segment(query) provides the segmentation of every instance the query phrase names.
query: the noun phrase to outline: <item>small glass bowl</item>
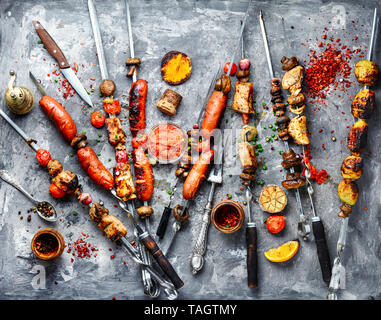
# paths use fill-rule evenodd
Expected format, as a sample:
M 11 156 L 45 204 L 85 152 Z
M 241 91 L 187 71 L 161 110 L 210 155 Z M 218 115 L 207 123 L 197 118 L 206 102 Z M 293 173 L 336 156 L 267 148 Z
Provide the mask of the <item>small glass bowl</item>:
M 184 153 L 187 149 L 188 143 L 188 137 L 186 133 L 178 126 L 172 123 L 168 122 L 164 123 L 162 123 L 155 126 L 151 129 L 148 135 L 147 145 L 150 156 L 160 163 L 165 164 L 174 163 L 178 162 Z M 179 155 L 176 158 L 164 159 L 158 156 L 156 152 L 153 148 L 151 141 L 154 139 L 154 135 L 156 130 L 164 130 L 161 132 L 165 132 L 164 131 L 167 126 L 174 128 L 180 132 L 181 132 L 182 136 L 182 143 Z M 169 142 L 168 140 L 167 138 L 167 142 Z M 163 129 L 158 129 L 161 128 Z
M 211 213 L 211 220 L 215 228 L 220 231 L 224 233 L 229 234 L 233 233 L 237 231 L 241 228 L 245 218 L 245 214 L 244 210 L 241 205 L 236 202 L 232 200 L 223 200 L 216 204 L 213 209 Z M 238 216 L 238 221 L 236 225 L 232 227 L 224 225 L 220 222 L 224 210 L 228 210 Z

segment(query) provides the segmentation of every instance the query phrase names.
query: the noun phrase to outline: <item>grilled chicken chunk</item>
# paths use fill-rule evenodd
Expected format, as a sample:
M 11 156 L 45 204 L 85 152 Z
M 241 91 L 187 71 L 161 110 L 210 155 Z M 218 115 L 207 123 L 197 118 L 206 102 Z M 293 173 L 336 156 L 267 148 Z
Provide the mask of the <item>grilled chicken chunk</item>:
M 52 183 L 54 184 L 60 189 L 64 191 L 69 194 L 74 192 L 75 190 L 78 186 L 78 179 L 77 175 L 70 171 L 62 171 L 52 179 Z
M 236 82 L 235 87 L 235 92 L 232 105 L 233 110 L 234 110 L 240 113 L 247 113 L 245 114 L 253 113 L 255 112 L 253 108 L 253 84 L 249 82 L 244 83 L 242 82 Z
M 106 124 L 108 132 L 108 137 L 109 141 L 112 146 L 116 146 L 119 142 L 120 143 L 124 144 L 126 141 L 126 137 L 119 118 L 115 116 L 106 119 Z
M 243 169 L 244 174 L 245 173 L 254 173 L 256 169 L 257 165 L 257 160 L 255 154 L 255 150 L 254 146 L 247 142 L 242 142 L 238 144 L 238 152 Z
M 360 156 L 366 146 L 367 142 L 368 125 L 367 124 L 364 120 L 358 120 L 352 127 L 350 130 L 347 141 L 347 146 L 352 155 L 359 156 Z
M 117 164 L 113 171 L 115 184 L 116 186 L 116 192 L 118 196 L 119 197 L 125 201 L 127 201 L 131 199 L 135 199 L 136 197 L 135 191 L 136 191 L 133 180 L 129 163 L 117 163 Z
M 355 97 L 352 102 L 352 107 L 351 111 L 353 116 L 360 119 L 369 119 L 374 111 L 376 105 L 375 92 L 368 89 L 364 89 L 359 92 Z
M 94 222 L 99 223 L 102 219 L 103 217 L 108 215 L 109 214 L 109 210 L 103 207 L 101 204 L 97 203 L 93 203 L 90 209 L 89 210 L 89 215 L 90 217 Z
M 296 90 L 300 91 L 301 89 L 301 85 L 303 78 L 303 72 L 304 68 L 300 65 L 293 68 L 285 73 L 282 79 L 282 85 L 283 89 L 288 90 L 292 93 L 294 94 L 298 94 Z
M 98 226 L 99 229 L 105 232 L 106 236 L 112 241 L 116 241 L 127 234 L 127 230 L 126 228 L 120 220 L 116 217 L 112 215 L 105 215 L 99 223 Z
M 294 140 L 297 144 L 304 145 L 308 145 L 310 142 L 307 133 L 306 118 L 303 114 L 303 116 L 296 117 L 292 119 L 288 125 L 288 133 Z

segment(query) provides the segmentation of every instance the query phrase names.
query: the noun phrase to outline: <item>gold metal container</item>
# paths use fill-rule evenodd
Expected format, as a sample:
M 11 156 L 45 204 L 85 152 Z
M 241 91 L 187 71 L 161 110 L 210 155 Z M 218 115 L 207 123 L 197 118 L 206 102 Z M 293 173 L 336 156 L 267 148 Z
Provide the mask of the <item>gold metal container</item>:
M 31 90 L 25 87 L 21 86 L 13 86 L 16 78 L 16 74 L 14 71 L 10 71 L 10 75 L 11 77 L 9 81 L 7 90 L 5 92 L 4 97 L 8 107 L 13 113 L 21 115 L 25 114 L 31 111 L 34 105 L 34 96 Z

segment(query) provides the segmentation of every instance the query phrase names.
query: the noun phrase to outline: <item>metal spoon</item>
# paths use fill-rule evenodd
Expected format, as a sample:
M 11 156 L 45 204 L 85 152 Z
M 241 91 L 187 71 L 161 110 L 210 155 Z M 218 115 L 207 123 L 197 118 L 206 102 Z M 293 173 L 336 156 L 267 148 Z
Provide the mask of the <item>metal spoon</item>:
M 4 170 L 0 170 L 0 178 L 18 190 L 22 193 L 33 202 L 37 209 L 37 212 L 40 217 L 45 220 L 49 222 L 53 222 L 57 221 L 57 213 L 53 205 L 51 204 L 47 201 L 39 201 L 33 198 L 18 182 L 14 177 L 10 175 L 8 171 Z M 50 206 L 53 210 L 53 215 L 51 216 L 44 216 L 42 212 L 38 210 L 39 207 L 46 205 Z

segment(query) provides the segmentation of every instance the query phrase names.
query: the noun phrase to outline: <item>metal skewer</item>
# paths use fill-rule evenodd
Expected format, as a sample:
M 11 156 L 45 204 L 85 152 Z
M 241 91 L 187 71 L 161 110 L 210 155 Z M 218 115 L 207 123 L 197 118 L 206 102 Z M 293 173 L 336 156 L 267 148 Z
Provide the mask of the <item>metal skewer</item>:
M 310 225 L 308 223 L 307 218 L 304 214 L 300 196 L 300 193 L 298 189 L 295 189 L 295 193 L 297 204 L 298 211 L 299 215 L 298 229 L 298 233 L 306 242 L 311 231 Z M 266 55 L 269 71 L 270 77 L 275 78 L 272 66 L 271 57 L 267 40 L 266 30 L 265 27 L 262 11 L 260 11 L 259 19 L 263 38 Z M 283 141 L 286 149 L 288 152 L 290 149 L 287 141 Z M 294 168 L 292 166 L 289 171 L 294 174 Z M 312 205 L 313 207 L 313 203 L 311 201 Z M 309 199 L 312 201 L 312 198 Z
M 345 269 L 342 263 L 342 255 L 344 251 L 346 245 L 348 225 L 349 223 L 349 215 L 348 217 L 342 218 L 342 222 L 340 230 L 339 238 L 337 244 L 337 257 L 335 258 L 332 270 L 332 275 L 327 295 L 327 300 L 338 300 L 337 292 L 341 288 L 341 281 L 345 279 Z M 371 36 L 367 58 L 371 62 L 373 55 L 376 35 L 378 23 L 378 11 L 377 6 L 374 11 Z M 365 86 L 365 89 L 369 89 L 369 86 Z

